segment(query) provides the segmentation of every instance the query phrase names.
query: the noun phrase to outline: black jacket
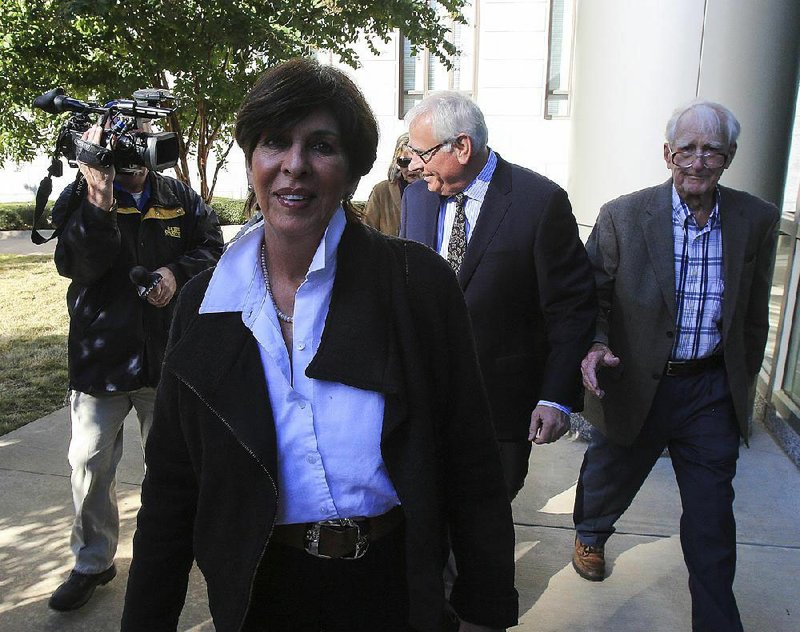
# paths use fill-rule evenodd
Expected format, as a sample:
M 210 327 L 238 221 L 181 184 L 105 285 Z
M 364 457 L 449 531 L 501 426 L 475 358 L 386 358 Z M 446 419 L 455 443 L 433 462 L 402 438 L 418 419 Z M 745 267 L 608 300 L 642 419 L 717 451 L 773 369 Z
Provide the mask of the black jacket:
M 514 588 L 513 523 L 463 298 L 446 262 L 424 246 L 386 236 L 353 221 L 346 228 L 338 249 L 337 270 L 329 311 L 319 349 L 307 372 L 309 376 L 384 393 L 386 402 L 381 446 L 383 458 L 406 517 L 406 561 L 411 625 L 422 632 L 440 630 L 444 604 L 442 568 L 448 552 L 444 535 L 449 527 L 459 575 L 450 600 L 463 619 L 496 627 L 512 626 L 517 622 L 517 595 Z M 197 314 L 211 275 L 208 271 L 189 283 L 180 297 L 158 393 L 154 425 L 147 443 L 147 465 L 122 624 L 124 632 L 175 630 L 185 594 L 193 557 L 206 578 L 210 608 L 217 632 L 239 631 L 247 612 L 252 582 L 274 525 L 277 502 L 277 463 L 275 429 L 257 344 L 238 313 Z
M 566 192 L 552 181 L 532 171 L 505 161 L 498 154 L 497 164 L 472 233 L 458 277 L 471 317 L 481 367 L 489 398 L 498 438 L 505 441 L 527 441 L 531 412 L 540 399 L 571 406 L 577 413 L 582 407 L 580 363 L 591 345 L 597 308 L 592 272 Z M 425 182 L 419 181 L 407 186 L 402 199 L 401 236 L 435 247 L 441 197 L 427 189 Z
M 165 308 L 156 308 L 140 298 L 129 276 L 132 266 L 141 265 L 151 271 L 166 265 L 174 273 L 179 291 L 186 281 L 201 271 L 215 264 L 222 252 L 222 235 L 216 215 L 191 188 L 174 179 L 150 171 L 148 178 L 150 193 L 147 212 L 140 213 L 126 192 L 115 191 L 120 206 L 115 213 L 92 206 L 83 197 L 71 214 L 68 209 L 73 184 L 66 188 L 54 206 L 52 216 L 56 226 L 66 223 L 57 243 L 55 261 L 59 274 L 72 280 L 67 292 L 67 304 L 70 317 L 68 348 L 70 388 L 89 393 L 126 391 L 157 385 L 175 299 Z

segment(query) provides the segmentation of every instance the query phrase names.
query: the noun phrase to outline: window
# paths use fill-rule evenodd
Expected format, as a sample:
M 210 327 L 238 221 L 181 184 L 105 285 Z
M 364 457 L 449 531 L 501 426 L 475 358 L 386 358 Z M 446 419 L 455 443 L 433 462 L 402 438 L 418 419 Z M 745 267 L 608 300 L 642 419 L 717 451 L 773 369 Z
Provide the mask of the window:
M 449 70 L 439 58 L 424 48 L 416 55 L 411 55 L 411 43 L 401 34 L 399 39 L 400 51 L 400 82 L 398 115 L 401 120 L 409 110 L 431 92 L 442 90 L 456 90 L 472 96 L 474 90 L 475 44 L 476 33 L 474 7 L 466 6 L 464 16 L 467 20 L 467 24 L 456 22 L 446 14 L 446 10 L 436 1 L 431 3 L 441 15 L 443 23 L 449 27 L 448 40 L 455 45 L 459 52 L 455 57 L 451 58 L 452 66 Z
M 570 89 L 574 32 L 575 0 L 551 0 L 550 5 L 549 33 L 548 40 L 549 44 L 547 72 L 547 82 L 545 96 L 545 119 L 568 117 L 570 108 Z
M 768 390 L 772 398 L 771 402 L 783 417 L 800 432 L 800 120 L 800 97 L 797 102 L 784 192 L 783 197 L 784 201 L 770 304 L 770 329 L 764 364 L 770 376 Z

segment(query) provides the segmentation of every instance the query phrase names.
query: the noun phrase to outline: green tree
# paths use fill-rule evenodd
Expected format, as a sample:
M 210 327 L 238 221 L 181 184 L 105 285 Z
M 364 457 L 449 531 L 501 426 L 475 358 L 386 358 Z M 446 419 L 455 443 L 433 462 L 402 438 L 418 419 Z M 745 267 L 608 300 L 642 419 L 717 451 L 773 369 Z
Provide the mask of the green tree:
M 240 101 L 264 69 L 271 64 L 322 49 L 331 51 L 353 67 L 359 62 L 351 45 L 363 36 L 387 40 L 393 29 L 399 28 L 416 47 L 426 46 L 446 62 L 455 51 L 445 38 L 446 32 L 429 0 L 291 0 L 0 0 L 0 166 L 6 161 L 28 161 L 45 148 L 49 152 L 63 119 L 32 110 L 33 98 L 59 85 L 73 98 L 102 102 L 115 98 L 129 98 L 136 89 L 146 87 L 170 88 L 180 101 L 176 114 L 164 122 L 164 128 L 178 133 L 182 152 L 176 170 L 179 179 L 190 183 L 190 161 L 194 159 L 200 176 L 199 193 L 210 201 L 218 173 L 232 146 L 232 124 Z M 449 13 L 457 15 L 466 0 L 437 0 Z M 217 167 L 211 170 L 208 157 L 214 152 Z

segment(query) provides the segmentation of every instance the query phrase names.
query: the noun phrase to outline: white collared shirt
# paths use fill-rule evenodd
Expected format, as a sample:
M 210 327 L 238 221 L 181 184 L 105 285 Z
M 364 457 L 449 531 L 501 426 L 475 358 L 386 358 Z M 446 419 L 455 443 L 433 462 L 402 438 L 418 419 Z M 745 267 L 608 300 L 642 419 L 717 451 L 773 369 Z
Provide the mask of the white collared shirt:
M 263 223 L 242 236 L 226 250 L 215 270 L 199 313 L 241 311 L 243 322 L 251 331 L 258 344 L 276 426 L 278 457 L 278 505 L 277 524 L 312 522 L 328 519 L 379 515 L 400 504 L 381 457 L 380 442 L 384 409 L 384 394 L 309 378 L 305 372 L 319 346 L 328 312 L 336 270 L 336 253 L 346 223 L 344 211 L 340 208 L 333 216 L 314 255 L 305 279 L 298 289 L 295 298 L 291 360 L 281 332 L 274 305 L 267 293 L 260 265 L 260 249 L 263 242 Z M 251 423 L 266 423 L 266 420 L 253 419 Z

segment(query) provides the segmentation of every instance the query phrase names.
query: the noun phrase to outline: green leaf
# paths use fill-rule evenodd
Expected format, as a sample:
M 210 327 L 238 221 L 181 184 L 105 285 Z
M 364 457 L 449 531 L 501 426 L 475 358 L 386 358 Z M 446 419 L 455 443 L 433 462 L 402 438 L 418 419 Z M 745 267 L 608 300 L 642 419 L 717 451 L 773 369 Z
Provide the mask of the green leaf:
M 398 28 L 414 46 L 426 46 L 448 65 L 455 48 L 446 40 L 447 30 L 428 0 L 294 0 L 290 2 L 241 0 L 0 0 L 0 80 L 5 88 L 0 95 L 0 165 L 7 161 L 27 161 L 40 152 L 52 153 L 61 119 L 32 109 L 33 98 L 59 85 L 73 98 L 103 102 L 116 98 L 128 98 L 140 87 L 170 87 L 181 102 L 174 123 L 183 140 L 182 164 L 187 167 L 193 155 L 204 166 L 209 153 L 222 156 L 230 142 L 235 114 L 242 99 L 268 65 L 320 49 L 329 50 L 355 68 L 359 61 L 353 45 L 362 37 L 386 40 Z M 465 0 L 438 0 L 445 13 L 459 15 Z M 201 171 L 200 193 L 208 200 L 213 194 L 208 185 L 214 174 Z M 216 132 L 213 142 L 201 143 Z

